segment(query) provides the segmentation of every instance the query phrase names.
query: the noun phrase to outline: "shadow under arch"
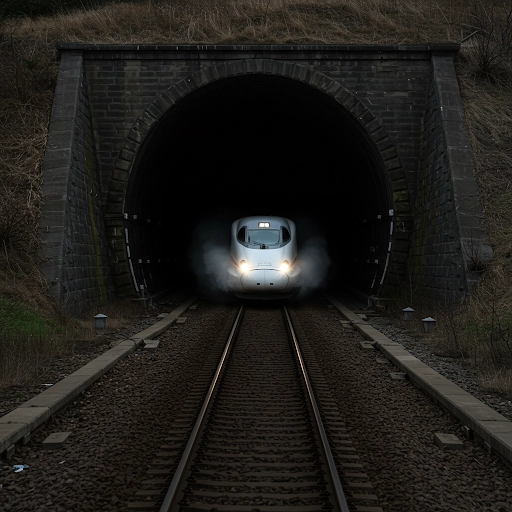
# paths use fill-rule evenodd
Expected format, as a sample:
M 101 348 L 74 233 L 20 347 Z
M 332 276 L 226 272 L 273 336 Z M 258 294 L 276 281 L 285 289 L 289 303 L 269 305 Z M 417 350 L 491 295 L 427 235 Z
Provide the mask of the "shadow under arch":
M 150 292 L 171 282 L 183 273 L 184 259 L 176 254 L 186 253 L 193 225 L 204 221 L 208 210 L 213 218 L 226 221 L 225 211 L 218 211 L 207 201 L 199 218 L 184 211 L 180 223 L 184 230 L 176 229 L 174 239 L 163 243 L 176 227 L 177 209 L 166 217 L 154 206 L 188 197 L 191 212 L 206 201 L 208 186 L 212 191 L 218 183 L 224 183 L 227 190 L 222 200 L 235 202 L 231 209 L 232 216 L 272 213 L 298 217 L 303 223 L 306 237 L 320 229 L 332 248 L 341 236 L 345 242 L 331 252 L 333 277 L 370 294 L 377 294 L 384 284 L 393 282 L 388 261 L 405 262 L 404 242 L 409 238 L 410 222 L 401 222 L 399 244 L 393 244 L 393 221 L 397 212 L 404 218 L 410 215 L 409 192 L 404 170 L 396 148 L 379 121 L 357 96 L 329 77 L 305 66 L 283 61 L 256 59 L 231 61 L 206 67 L 173 85 L 153 101 L 135 122 L 119 154 L 110 184 L 107 200 L 107 225 L 124 217 L 126 237 L 115 239 L 117 258 L 115 273 L 118 289 L 129 293 L 143 284 Z M 275 146 L 286 138 L 279 130 L 270 130 L 260 119 L 263 114 L 275 118 L 276 112 L 284 108 L 284 114 L 277 120 L 287 132 L 293 131 L 294 147 L 282 153 L 278 165 L 300 166 L 301 154 L 308 148 L 309 175 L 293 177 L 294 182 L 276 179 L 278 164 L 266 168 L 258 156 L 275 150 Z M 244 138 L 235 133 L 217 139 L 217 149 L 206 141 L 219 136 L 216 132 L 226 116 L 233 120 L 238 116 L 260 120 L 253 131 Z M 261 186 L 257 196 L 244 195 L 243 190 L 227 186 L 233 179 L 255 189 L 265 180 L 281 191 L 278 199 L 262 201 Z M 223 169 L 235 165 L 215 178 L 216 169 L 204 170 L 208 155 L 222 155 L 218 161 Z M 295 114 L 301 109 L 307 112 L 307 122 L 319 124 L 315 132 Z M 327 198 L 321 205 L 305 204 L 312 190 L 316 191 L 315 200 Z M 300 197 L 300 206 L 285 198 L 291 187 L 295 198 Z M 247 147 L 234 151 L 231 146 L 249 141 Z M 155 172 L 155 168 L 174 164 L 174 169 Z M 193 190 L 202 179 L 203 192 L 194 194 Z M 321 192 L 322 186 L 327 193 L 339 186 L 339 196 Z M 192 173 L 187 180 L 170 178 Z M 328 162 L 321 154 L 329 152 L 333 155 Z M 242 129 L 251 130 L 247 122 Z M 303 180 L 302 190 L 296 183 Z M 265 131 L 267 137 L 257 136 Z M 204 125 L 202 132 L 196 125 Z

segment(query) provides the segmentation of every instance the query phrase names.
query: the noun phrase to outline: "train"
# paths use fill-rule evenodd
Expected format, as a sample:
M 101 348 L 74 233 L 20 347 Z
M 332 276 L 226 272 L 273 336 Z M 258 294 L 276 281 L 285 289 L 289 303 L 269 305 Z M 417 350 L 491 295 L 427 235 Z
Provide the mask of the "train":
M 232 223 L 230 252 L 231 262 L 228 268 L 228 289 L 231 294 L 239 298 L 268 300 L 277 299 L 286 299 L 296 296 L 301 290 L 301 270 L 297 263 L 297 239 L 295 223 L 287 218 L 275 216 L 251 216 L 239 219 Z

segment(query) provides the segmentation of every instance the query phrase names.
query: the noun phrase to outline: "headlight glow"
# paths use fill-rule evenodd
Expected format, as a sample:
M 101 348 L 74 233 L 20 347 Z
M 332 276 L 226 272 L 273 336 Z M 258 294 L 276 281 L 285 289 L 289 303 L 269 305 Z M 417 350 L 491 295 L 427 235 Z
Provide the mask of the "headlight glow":
M 240 264 L 240 269 L 244 272 L 248 271 L 249 270 L 249 266 L 247 262 L 244 260 L 242 260 Z
M 283 272 L 288 270 L 290 266 L 288 261 L 286 260 L 284 260 L 280 267 L 280 270 L 283 271 Z

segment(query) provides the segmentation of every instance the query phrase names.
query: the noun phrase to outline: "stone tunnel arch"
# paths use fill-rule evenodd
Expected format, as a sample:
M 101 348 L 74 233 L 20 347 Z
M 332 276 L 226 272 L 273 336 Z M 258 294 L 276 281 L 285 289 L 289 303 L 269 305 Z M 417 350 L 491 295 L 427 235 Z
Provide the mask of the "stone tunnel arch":
M 154 148 L 153 142 L 162 128 L 169 125 L 185 106 L 214 87 L 219 87 L 244 79 L 256 79 L 270 87 L 278 83 L 297 86 L 299 92 L 321 100 L 350 125 L 350 130 L 355 133 L 360 155 L 373 168 L 376 192 L 372 200 L 379 203 L 376 210 L 351 219 L 352 230 L 360 232 L 357 239 L 361 249 L 350 251 L 351 266 L 347 276 L 359 275 L 356 279 L 348 279 L 348 283 L 369 294 L 376 294 L 385 286 L 393 286 L 401 273 L 407 256 L 408 240 L 412 224 L 409 190 L 404 169 L 397 151 L 389 136 L 377 118 L 355 94 L 324 74 L 301 64 L 269 59 L 248 59 L 220 63 L 202 68 L 169 88 L 152 102 L 134 124 L 119 154 L 111 179 L 107 199 L 107 224 L 115 255 L 114 276 L 119 292 L 129 294 L 135 290 L 140 293 L 140 284 L 156 292 L 157 283 L 169 282 L 172 262 L 155 244 L 155 240 L 165 237 L 164 228 L 137 208 L 137 195 L 143 175 L 141 171 Z

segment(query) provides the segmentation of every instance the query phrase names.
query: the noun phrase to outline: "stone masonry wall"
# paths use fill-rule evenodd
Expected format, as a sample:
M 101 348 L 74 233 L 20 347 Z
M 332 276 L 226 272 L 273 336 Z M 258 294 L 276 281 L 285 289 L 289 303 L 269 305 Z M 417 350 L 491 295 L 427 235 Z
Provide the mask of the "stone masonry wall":
M 40 226 L 46 274 L 52 291 L 64 310 L 78 314 L 84 313 L 94 306 L 105 304 L 112 299 L 114 290 L 110 273 L 110 261 L 104 223 L 104 210 L 100 199 L 101 192 L 94 137 L 92 129 L 87 87 L 84 78 L 82 56 L 69 54 L 62 57 L 54 102 L 43 171 L 43 188 L 46 198 L 40 221 Z
M 413 293 L 429 298 L 435 298 L 449 303 L 459 300 L 477 281 L 479 268 L 493 256 L 485 233 L 481 227 L 483 214 L 478 203 L 478 191 L 473 173 L 473 163 L 468 134 L 463 122 L 463 112 L 453 60 L 433 55 L 427 110 L 425 115 L 423 149 L 418 179 L 418 196 L 415 209 L 415 220 L 408 263 Z
M 41 236 L 44 243 L 45 273 L 57 299 L 69 310 L 82 311 L 93 304 L 108 301 L 114 292 L 109 265 L 116 266 L 117 253 L 110 257 L 104 223 L 114 234 L 115 242 L 123 240 L 125 213 L 123 190 L 134 159 L 130 141 L 137 140 L 136 124 L 151 126 L 161 113 L 157 97 L 174 86 L 179 97 L 181 85 L 193 74 L 206 68 L 208 76 L 219 63 L 231 61 L 281 61 L 285 67 L 296 63 L 339 83 L 354 96 L 353 116 L 358 116 L 358 100 L 372 113 L 393 146 L 380 149 L 378 139 L 375 146 L 384 162 L 398 151 L 398 168 L 387 170 L 396 211 L 403 216 L 394 223 L 393 247 L 403 255 L 402 261 L 389 261 L 388 284 L 395 286 L 410 278 L 402 269 L 411 243 L 408 270 L 421 294 L 450 297 L 467 291 L 478 277 L 477 269 L 482 261 L 487 261 L 493 253 L 480 226 L 482 218 L 467 133 L 464 128 L 462 106 L 453 65 L 457 45 L 377 46 L 161 46 L 60 44 L 61 61 L 44 167 L 46 202 L 41 220 Z M 414 234 L 411 241 L 408 234 L 414 221 L 409 210 L 411 203 L 415 209 Z M 131 287 L 129 273 L 121 286 Z M 107 197 L 116 197 L 116 203 L 107 202 Z M 116 243 L 116 252 L 125 246 Z
M 421 151 L 422 122 L 426 106 L 430 69 L 431 51 L 424 45 L 415 50 L 401 51 L 394 48 L 353 46 L 347 49 L 333 46 L 320 52 L 280 50 L 275 46 L 270 49 L 230 51 L 217 47 L 204 52 L 182 49 L 165 50 L 161 47 L 151 51 L 132 49 L 125 46 L 112 50 L 107 46 L 84 46 L 84 58 L 87 80 L 90 87 L 91 107 L 104 193 L 121 148 L 135 121 L 152 101 L 171 86 L 201 69 L 214 65 L 219 61 L 237 60 L 251 58 L 268 58 L 295 62 L 320 72 L 339 82 L 358 97 L 379 119 L 399 151 L 412 195 L 416 195 L 418 163 Z

